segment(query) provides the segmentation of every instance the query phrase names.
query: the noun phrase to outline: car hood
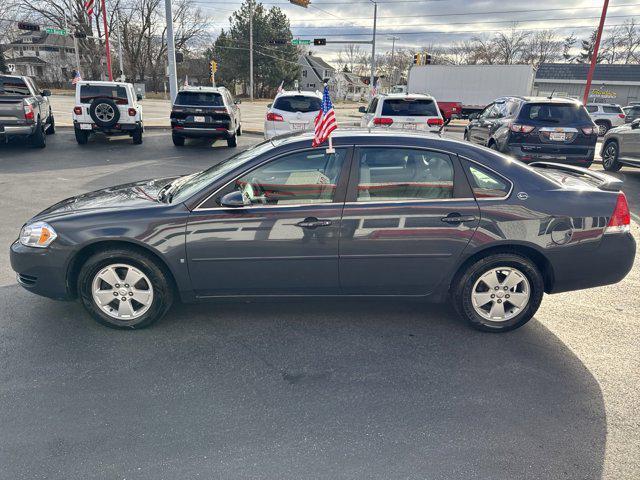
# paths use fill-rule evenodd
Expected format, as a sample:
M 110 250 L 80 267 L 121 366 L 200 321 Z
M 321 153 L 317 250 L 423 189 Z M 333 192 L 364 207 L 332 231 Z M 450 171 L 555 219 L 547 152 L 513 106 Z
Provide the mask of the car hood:
M 163 204 L 156 199 L 160 189 L 178 177 L 169 177 L 165 178 L 148 180 L 114 186 L 73 197 L 63 200 L 49 207 L 33 218 L 37 219 L 89 210 L 112 209 L 123 209 L 136 208 Z

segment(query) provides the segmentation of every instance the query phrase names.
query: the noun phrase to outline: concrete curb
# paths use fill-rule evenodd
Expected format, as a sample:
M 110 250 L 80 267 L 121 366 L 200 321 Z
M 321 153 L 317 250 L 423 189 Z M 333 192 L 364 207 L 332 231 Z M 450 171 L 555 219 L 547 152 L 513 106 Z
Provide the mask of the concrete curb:
M 145 125 L 144 130 L 170 130 L 170 126 L 160 125 Z M 255 129 L 243 129 L 243 134 L 259 135 L 261 136 L 263 135 L 263 131 Z M 73 130 L 74 127 L 71 125 L 61 125 L 56 123 L 56 129 L 69 130 Z

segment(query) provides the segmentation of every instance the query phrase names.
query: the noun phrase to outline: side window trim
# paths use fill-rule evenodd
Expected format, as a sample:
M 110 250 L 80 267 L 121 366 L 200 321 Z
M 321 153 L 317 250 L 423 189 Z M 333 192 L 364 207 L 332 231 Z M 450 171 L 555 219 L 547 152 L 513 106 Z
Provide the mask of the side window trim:
M 475 201 L 471 186 L 465 173 L 459 156 L 451 152 L 434 148 L 412 145 L 368 145 L 366 146 L 355 146 L 352 153 L 351 166 L 349 174 L 349 181 L 346 192 L 345 204 L 358 205 L 362 206 L 367 205 L 372 205 L 384 203 L 390 204 L 397 203 L 426 203 L 460 201 Z M 359 182 L 360 170 L 360 158 L 362 150 L 368 148 L 397 148 L 421 150 L 447 155 L 450 159 L 452 163 L 454 171 L 453 187 L 454 189 L 453 197 L 441 199 L 436 198 L 385 200 L 366 202 L 357 202 L 357 190 Z
M 495 170 L 479 162 L 463 156 L 460 156 L 460 160 L 463 167 L 463 172 L 467 179 L 471 194 L 476 201 L 503 201 L 509 199 L 514 189 L 514 183 L 509 179 Z M 477 198 L 473 191 L 473 183 L 471 178 L 471 173 L 469 169 L 470 164 L 474 164 L 494 174 L 506 182 L 509 187 L 507 194 L 501 197 L 483 198 Z
M 237 207 L 232 210 L 241 210 L 260 208 L 280 208 L 305 207 L 315 206 L 320 207 L 329 205 L 344 204 L 346 191 L 349 178 L 349 171 L 353 158 L 353 151 L 354 149 L 352 145 L 336 146 L 335 149 L 345 149 L 346 153 L 335 190 L 334 197 L 331 202 L 282 205 L 269 205 L 257 204 L 244 207 Z M 227 210 L 231 210 L 226 207 L 218 206 L 206 207 L 205 205 L 229 185 L 236 180 L 267 164 L 289 155 L 304 152 L 318 150 L 313 148 L 303 148 L 289 151 L 288 151 L 266 159 L 258 164 L 240 172 L 231 173 L 220 187 L 216 188 L 211 194 L 205 196 L 204 200 L 198 203 L 196 207 L 191 210 L 193 212 L 204 211 Z

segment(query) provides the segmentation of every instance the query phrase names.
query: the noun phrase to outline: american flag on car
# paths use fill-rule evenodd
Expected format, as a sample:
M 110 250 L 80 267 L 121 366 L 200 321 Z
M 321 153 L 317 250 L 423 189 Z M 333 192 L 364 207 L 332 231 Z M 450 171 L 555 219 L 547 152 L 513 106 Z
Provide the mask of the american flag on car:
M 338 126 L 333 107 L 329 94 L 328 86 L 325 83 L 321 109 L 314 121 L 315 129 L 314 138 L 312 144 L 313 147 L 317 147 L 326 141 L 331 135 L 331 134 Z

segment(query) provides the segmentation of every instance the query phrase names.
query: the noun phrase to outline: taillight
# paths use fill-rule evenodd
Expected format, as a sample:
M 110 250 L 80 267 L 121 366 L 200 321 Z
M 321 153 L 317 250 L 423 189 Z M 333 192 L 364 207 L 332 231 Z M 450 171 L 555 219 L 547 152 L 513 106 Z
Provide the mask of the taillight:
M 427 125 L 432 126 L 441 126 L 445 123 L 444 122 L 442 118 L 429 118 L 427 121 Z
M 78 106 L 77 106 L 75 107 L 74 107 L 73 111 L 75 115 L 82 115 L 82 107 Z
M 266 119 L 268 121 L 275 121 L 279 122 L 284 121 L 282 115 L 276 113 L 270 112 L 268 114 L 267 112 Z
M 512 132 L 519 133 L 529 133 L 533 131 L 535 127 L 534 126 L 519 124 L 514 123 L 509 126 L 509 127 Z
M 138 111 L 134 108 L 129 108 L 128 111 L 129 116 L 136 116 L 137 112 Z
M 33 107 L 30 105 L 25 105 L 24 108 L 24 114 L 25 120 L 29 122 L 33 122 L 35 119 L 35 113 Z
M 376 125 L 389 125 L 393 124 L 393 119 L 388 117 L 375 117 L 373 120 L 373 124 Z
M 624 113 L 619 113 L 618 116 L 619 118 L 624 119 L 626 117 Z
M 597 133 L 598 131 L 598 129 L 594 127 L 584 127 L 580 130 L 586 135 L 592 135 Z
M 621 192 L 618 195 L 616 205 L 608 224 L 604 231 L 605 234 L 622 233 L 630 232 L 630 213 L 625 194 Z

